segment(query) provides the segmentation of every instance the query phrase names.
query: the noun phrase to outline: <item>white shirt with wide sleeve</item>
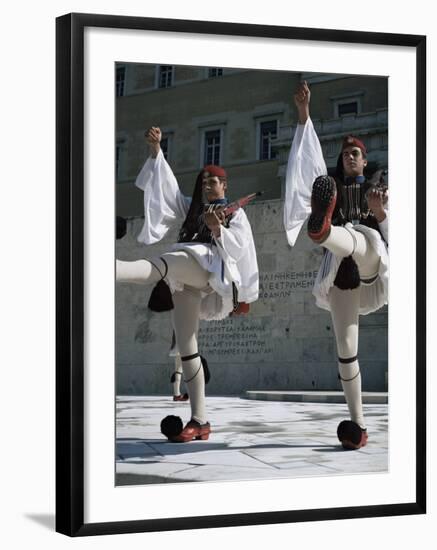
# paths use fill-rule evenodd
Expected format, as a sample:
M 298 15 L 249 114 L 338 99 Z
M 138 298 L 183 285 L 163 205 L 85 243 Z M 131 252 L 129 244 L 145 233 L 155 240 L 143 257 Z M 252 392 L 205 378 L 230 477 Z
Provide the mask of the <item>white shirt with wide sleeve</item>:
M 177 243 L 171 246 L 171 250 L 184 250 L 190 253 L 209 274 L 209 285 L 214 292 L 204 292 L 201 307 L 201 319 L 216 320 L 226 317 L 233 309 L 232 281 L 237 286 L 239 302 L 251 303 L 258 299 L 259 289 L 259 275 L 255 247 L 251 227 L 243 209 L 239 209 L 232 215 L 228 229 L 221 225 L 221 235 L 214 239 L 215 243 Z M 135 184 L 144 191 L 144 224 L 137 240 L 147 245 L 156 243 L 165 237 L 170 229 L 175 226 L 180 227 L 185 219 L 192 199 L 182 195 L 173 172 L 160 151 L 156 159 L 148 158 L 136 180 Z M 168 277 L 166 278 L 172 292 L 183 289 L 183 284 Z
M 311 194 L 314 180 L 319 176 L 328 174 L 319 140 L 310 117 L 304 125 L 298 124 L 289 156 L 286 174 L 286 190 L 284 210 L 284 224 L 289 244 L 294 246 L 302 226 L 311 212 Z M 380 258 L 378 277 L 371 285 L 361 284 L 360 301 L 360 314 L 367 314 L 377 310 L 388 302 L 388 212 L 387 217 L 379 226 L 384 239 L 379 232 L 366 226 L 360 225 L 350 226 L 350 231 L 358 231 L 364 234 L 370 244 L 376 251 Z M 330 310 L 329 293 L 334 283 L 342 258 L 336 256 L 326 249 L 314 286 L 313 292 L 318 306 L 323 309 Z
M 296 130 L 288 160 L 286 175 L 286 185 L 284 211 L 284 224 L 288 242 L 290 246 L 294 246 L 302 226 L 311 212 L 311 195 L 313 182 L 319 176 L 328 174 L 319 140 L 310 117 L 305 124 L 298 124 Z

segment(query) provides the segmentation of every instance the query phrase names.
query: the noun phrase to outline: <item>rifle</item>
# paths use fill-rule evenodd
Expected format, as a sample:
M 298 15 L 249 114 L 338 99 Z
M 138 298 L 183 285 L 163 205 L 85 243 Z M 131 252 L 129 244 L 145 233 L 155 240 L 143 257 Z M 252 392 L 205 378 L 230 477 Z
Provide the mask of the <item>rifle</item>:
M 240 208 L 245 206 L 251 201 L 257 197 L 262 195 L 263 191 L 250 194 L 228 204 L 224 207 L 223 212 L 225 216 L 228 216 Z M 205 205 L 205 212 L 209 212 L 214 210 L 215 205 L 211 205 L 207 204 L 209 205 Z
M 264 193 L 261 191 L 259 192 L 253 193 L 234 201 L 226 206 L 223 212 L 224 212 L 225 216 L 227 216 L 234 212 L 240 208 L 245 206 L 251 201 L 258 196 L 260 196 Z

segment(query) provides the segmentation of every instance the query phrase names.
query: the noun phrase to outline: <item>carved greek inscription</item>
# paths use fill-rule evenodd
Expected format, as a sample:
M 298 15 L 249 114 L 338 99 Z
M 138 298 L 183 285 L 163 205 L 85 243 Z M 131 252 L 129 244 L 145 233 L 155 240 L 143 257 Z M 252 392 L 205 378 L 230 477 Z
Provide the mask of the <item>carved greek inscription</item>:
M 265 355 L 273 352 L 273 346 L 269 336 L 270 331 L 266 331 L 263 325 L 262 321 L 253 320 L 245 322 L 239 322 L 231 317 L 222 321 L 210 322 L 204 324 L 199 331 L 199 348 L 207 357 L 214 356 L 220 357 L 227 356 L 241 356 L 249 354 Z
M 290 297 L 293 291 L 303 291 L 312 289 L 317 275 L 317 270 L 303 271 L 288 271 L 268 273 L 264 273 L 260 274 L 260 285 L 259 298 L 262 299 L 278 299 Z

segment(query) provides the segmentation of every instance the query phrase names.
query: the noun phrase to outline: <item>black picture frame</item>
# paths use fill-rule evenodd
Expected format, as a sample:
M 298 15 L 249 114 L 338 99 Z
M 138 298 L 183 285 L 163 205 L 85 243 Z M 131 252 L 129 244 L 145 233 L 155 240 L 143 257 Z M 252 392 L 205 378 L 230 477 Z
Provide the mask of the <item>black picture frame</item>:
M 426 513 L 426 342 L 426 127 L 426 36 L 332 30 L 201 21 L 164 19 L 90 14 L 68 14 L 56 19 L 56 107 L 57 157 L 56 176 L 57 181 L 56 294 L 56 499 L 56 531 L 71 536 L 79 536 L 283 523 L 415 514 Z M 416 498 L 414 502 L 352 507 L 238 514 L 99 523 L 84 523 L 84 177 L 84 31 L 86 27 L 165 31 L 200 34 L 308 40 L 313 41 L 386 45 L 413 48 L 416 53 L 416 198 L 416 278 L 416 425 Z

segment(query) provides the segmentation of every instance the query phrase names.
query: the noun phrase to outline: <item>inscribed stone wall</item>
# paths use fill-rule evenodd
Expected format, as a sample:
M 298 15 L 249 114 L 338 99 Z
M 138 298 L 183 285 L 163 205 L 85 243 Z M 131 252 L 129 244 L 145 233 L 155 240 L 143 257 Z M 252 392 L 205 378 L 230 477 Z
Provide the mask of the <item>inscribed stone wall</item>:
M 282 200 L 273 200 L 247 206 L 246 211 L 253 229 L 260 272 L 260 299 L 252 305 L 247 317 L 231 317 L 219 322 L 202 322 L 199 337 L 199 350 L 207 358 L 212 376 L 206 392 L 211 395 L 238 395 L 250 390 L 340 389 L 337 377 L 336 352 L 330 314 L 315 307 L 312 291 L 321 257 L 321 249 L 313 246 L 303 230 L 293 250 L 287 243 L 282 220 Z M 170 313 L 152 313 L 147 307 L 151 288 L 134 285 L 118 285 L 116 291 L 116 335 L 117 393 L 122 394 L 171 394 L 170 376 L 173 371 L 173 359 L 168 355 L 172 333 Z M 364 389 L 371 391 L 386 391 L 387 365 L 387 308 L 374 314 L 360 318 L 360 356 Z M 120 259 L 130 260 L 158 255 L 168 249 L 175 240 L 174 232 L 164 242 L 148 247 L 138 244 L 136 238 L 142 226 L 141 218 L 129 219 L 127 236 L 117 243 L 116 255 Z

